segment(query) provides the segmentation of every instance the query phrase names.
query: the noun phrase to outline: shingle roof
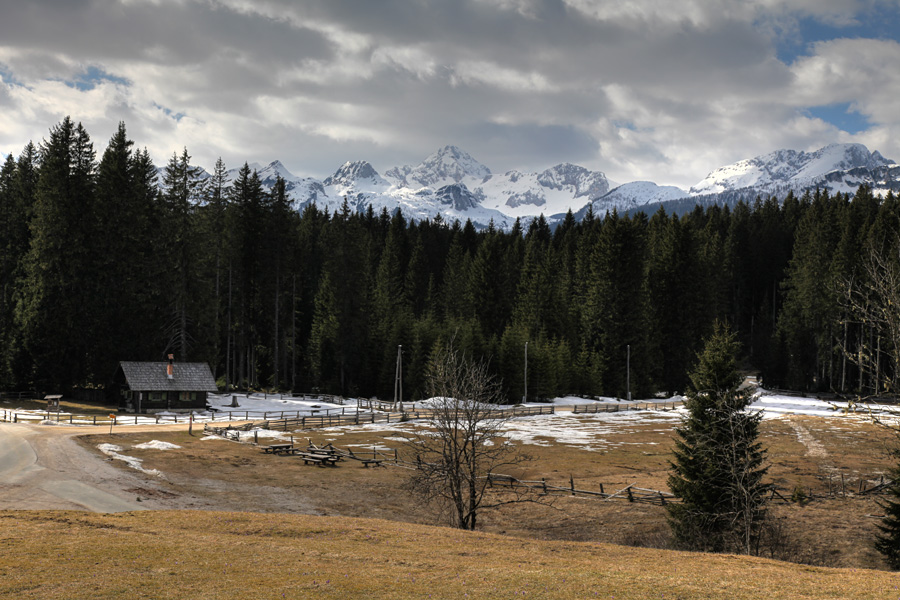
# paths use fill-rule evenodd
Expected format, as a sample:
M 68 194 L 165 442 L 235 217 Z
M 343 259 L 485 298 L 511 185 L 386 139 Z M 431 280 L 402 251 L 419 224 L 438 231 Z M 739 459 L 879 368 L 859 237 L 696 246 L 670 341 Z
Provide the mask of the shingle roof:
M 217 392 L 217 387 L 209 366 L 205 363 L 174 363 L 174 376 L 172 380 L 167 377 L 167 362 L 138 362 L 122 361 L 120 365 L 130 389 L 134 391 L 196 391 Z

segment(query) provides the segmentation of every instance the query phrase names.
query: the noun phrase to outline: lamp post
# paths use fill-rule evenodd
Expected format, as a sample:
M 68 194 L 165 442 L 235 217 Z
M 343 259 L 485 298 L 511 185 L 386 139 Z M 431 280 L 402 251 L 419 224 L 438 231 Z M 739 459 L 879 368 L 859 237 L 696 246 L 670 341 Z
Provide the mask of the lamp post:
M 525 344 L 524 357 L 524 386 L 523 403 L 527 402 L 527 384 L 528 362 L 528 343 L 526 340 Z
M 394 400 L 394 408 L 396 409 L 398 402 L 402 404 L 402 345 L 398 345 L 398 349 L 396 366 L 395 377 Z
M 630 376 L 630 345 L 627 345 L 626 371 L 626 382 L 627 400 L 631 401 Z

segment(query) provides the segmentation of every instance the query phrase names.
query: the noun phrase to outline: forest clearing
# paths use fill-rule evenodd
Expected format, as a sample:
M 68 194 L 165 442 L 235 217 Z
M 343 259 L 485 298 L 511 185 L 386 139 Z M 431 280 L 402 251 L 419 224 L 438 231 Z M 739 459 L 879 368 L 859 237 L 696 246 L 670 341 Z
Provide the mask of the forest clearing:
M 427 526 L 444 523 L 432 509 L 417 502 L 404 487 L 411 471 L 384 462 L 384 467 L 368 468 L 353 460 L 318 469 L 295 456 L 266 453 L 261 447 L 282 443 L 330 445 L 360 456 L 404 454 L 406 437 L 425 422 L 379 423 L 297 431 L 242 431 L 241 442 L 203 434 L 201 425 L 189 431 L 187 424 L 102 427 L 11 425 L 50 440 L 72 439 L 96 467 L 104 488 L 144 510 L 104 514 L 51 510 L 21 511 L 28 508 L 71 509 L 71 503 L 32 505 L 9 484 L 0 500 L 5 529 L 0 595 L 41 598 L 118 597 L 126 590 L 136 598 L 176 593 L 198 598 L 259 597 L 429 597 L 509 597 L 515 591 L 539 598 L 593 597 L 646 598 L 661 594 L 686 598 L 851 598 L 884 597 L 896 587 L 895 575 L 873 570 L 885 567 L 872 542 L 881 511 L 873 495 L 858 493 L 877 485 L 888 464 L 889 433 L 863 416 L 815 399 L 770 395 L 758 396 L 754 405 L 768 407 L 759 438 L 768 451 L 769 477 L 782 495 L 768 506 L 784 538 L 775 558 L 811 566 L 748 557 L 666 551 L 670 534 L 663 506 L 561 493 L 552 496 L 552 506 L 520 504 L 483 512 L 478 533 Z M 628 486 L 665 491 L 678 410 L 577 413 L 561 398 L 554 414 L 516 418 L 505 423 L 508 438 L 533 458 L 511 476 L 582 490 L 620 490 Z M 267 409 L 277 400 L 262 398 L 256 408 Z
M 326 444 L 361 455 L 402 456 L 408 452 L 404 439 L 425 422 L 379 423 L 292 432 L 242 431 L 242 443 L 185 431 L 143 431 L 145 427 L 115 429 L 78 437 L 79 443 L 96 454 L 104 443 L 119 447 L 111 463 L 131 471 L 122 457 L 137 461 L 144 483 L 130 490 L 145 508 L 300 513 L 318 515 L 376 518 L 420 524 L 441 524 L 434 511 L 415 502 L 404 487 L 410 471 L 385 463 L 386 468 L 368 469 L 353 461 L 328 469 L 313 468 L 295 457 L 266 454 L 259 447 L 282 442 Z M 877 487 L 887 472 L 891 435 L 862 415 L 848 414 L 813 399 L 768 395 L 756 400 L 772 409 L 761 426 L 761 442 L 768 452 L 768 479 L 779 493 L 769 507 L 785 536 L 778 558 L 811 564 L 860 568 L 884 568 L 871 544 L 881 511 L 874 495 L 859 493 Z M 545 480 L 549 485 L 607 492 L 633 487 L 666 491 L 675 427 L 680 421 L 679 411 L 635 411 L 589 414 L 560 410 L 554 414 L 513 419 L 506 423 L 507 437 L 533 458 L 517 471 L 503 474 L 530 481 Z M 485 512 L 481 524 L 484 531 L 531 538 L 666 547 L 668 532 L 664 508 L 648 504 L 604 501 L 562 493 L 553 498 L 552 507 L 524 503 Z M 789 414 L 789 410 L 814 414 Z

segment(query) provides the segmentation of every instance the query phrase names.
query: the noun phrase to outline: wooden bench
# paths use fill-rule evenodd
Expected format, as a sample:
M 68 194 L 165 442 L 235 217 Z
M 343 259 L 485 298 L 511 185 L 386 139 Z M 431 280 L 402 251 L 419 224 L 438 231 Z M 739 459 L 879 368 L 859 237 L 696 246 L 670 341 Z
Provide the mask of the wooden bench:
M 369 465 L 380 466 L 384 459 L 378 459 L 372 458 L 370 459 L 359 459 L 363 464 L 367 469 Z

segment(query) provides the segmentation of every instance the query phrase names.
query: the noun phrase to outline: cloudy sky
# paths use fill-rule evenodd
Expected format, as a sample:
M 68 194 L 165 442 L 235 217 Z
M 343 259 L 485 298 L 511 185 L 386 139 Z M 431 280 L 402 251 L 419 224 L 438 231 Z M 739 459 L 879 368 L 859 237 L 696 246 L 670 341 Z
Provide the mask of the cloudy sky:
M 86 125 L 99 156 L 120 120 L 139 147 L 147 146 L 158 165 L 186 146 L 195 163 L 210 168 L 220 155 L 229 167 L 280 160 L 296 175 L 328 176 L 345 160 L 368 160 L 380 171 L 402 164 L 416 164 L 444 144 L 458 145 L 497 173 L 511 169 L 540 170 L 564 161 L 603 171 L 618 183 L 642 179 L 688 187 L 719 166 L 781 148 L 811 150 L 833 142 L 861 142 L 900 162 L 900 0 L 279 0 L 0 0 L 0 153 L 18 155 L 29 140 L 39 143 L 66 114 Z

